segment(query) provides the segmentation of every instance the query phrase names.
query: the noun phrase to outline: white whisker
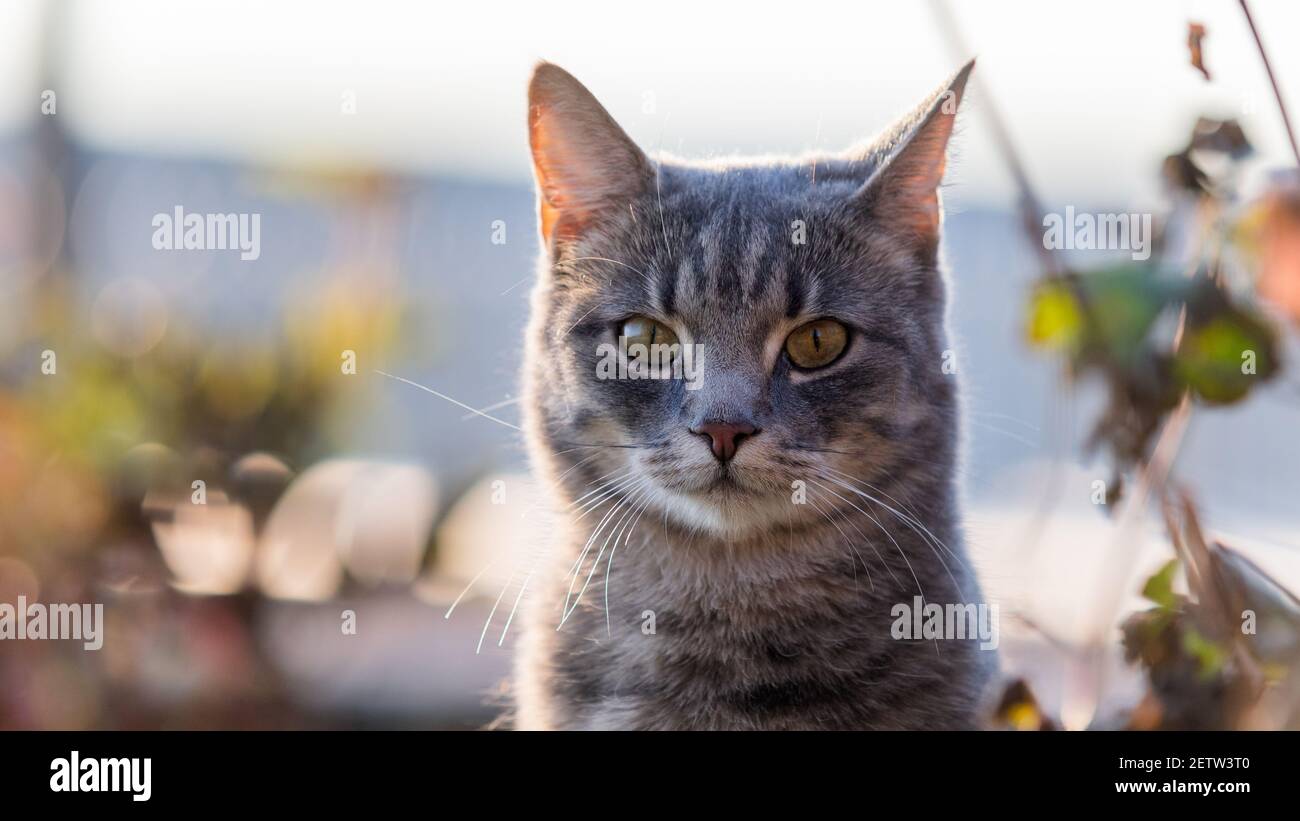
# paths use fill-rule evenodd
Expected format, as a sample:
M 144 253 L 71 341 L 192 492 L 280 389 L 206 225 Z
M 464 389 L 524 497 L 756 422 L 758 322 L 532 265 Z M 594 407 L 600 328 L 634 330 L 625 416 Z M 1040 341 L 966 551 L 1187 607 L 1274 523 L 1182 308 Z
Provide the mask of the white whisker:
M 843 488 L 875 504 L 879 505 L 892 513 L 919 536 L 924 544 L 931 550 L 938 559 L 958 592 L 962 592 L 962 586 L 956 579 L 937 546 L 930 541 L 925 534 L 929 533 L 928 529 L 922 523 L 884 503 L 872 496 L 856 488 L 841 480 L 831 477 L 832 481 Z M 941 544 L 937 538 L 930 534 L 930 538 Z M 944 550 L 952 553 L 951 549 L 943 545 Z
M 913 526 L 914 531 L 918 526 L 929 539 L 945 551 L 962 566 L 966 567 L 961 557 L 928 529 L 915 513 L 909 514 L 901 513 L 878 499 L 854 488 L 848 488 L 855 493 L 879 505 L 892 513 L 901 520 Z M 881 489 L 865 481 L 833 468 L 827 468 L 831 471 L 848 480 L 862 485 L 882 495 L 902 507 L 907 507 L 904 503 Z
M 577 595 L 573 597 L 573 602 L 571 606 L 566 596 L 566 609 L 561 618 L 560 628 L 577 608 L 607 548 L 612 540 L 617 544 L 617 540 L 622 534 L 624 525 L 635 511 L 635 507 L 642 497 L 644 490 L 649 484 L 649 480 L 644 480 L 634 491 L 635 495 L 630 500 L 626 499 L 618 506 L 629 503 L 627 511 L 615 526 L 616 530 L 605 540 L 593 561 L 593 565 Z M 574 584 L 578 580 L 576 572 L 569 586 L 569 593 L 572 594 Z M 578 564 L 580 570 L 581 556 Z M 584 550 L 584 555 L 589 551 Z
M 567 618 L 569 605 L 581 566 L 594 543 L 606 525 L 611 519 L 628 501 L 628 494 L 624 493 L 618 502 L 605 514 L 587 541 L 569 572 L 572 577 L 566 595 L 561 612 L 561 627 Z M 649 481 L 643 477 L 635 477 L 633 484 L 629 485 L 632 493 L 637 492 L 644 483 Z
M 858 562 L 862 564 L 868 576 L 868 580 L 872 591 L 874 592 L 874 582 L 871 576 L 868 566 L 856 549 L 854 548 L 850 539 L 828 513 L 822 510 L 820 506 L 816 504 L 816 496 L 814 494 L 808 497 L 814 508 L 821 515 L 839 532 L 844 539 L 846 545 L 857 558 Z M 853 565 L 855 585 L 857 580 L 856 568 L 856 564 Z
M 917 586 L 924 598 L 924 592 L 905 552 L 893 536 L 874 515 L 859 507 L 850 500 L 841 496 L 833 490 L 815 481 L 810 479 L 814 484 L 833 495 L 870 519 L 892 542 L 907 565 Z M 876 553 L 882 564 L 890 574 L 896 584 L 900 583 L 871 541 L 859 530 L 859 532 Z
M 452 403 L 468 411 L 473 415 L 482 417 L 517 431 L 523 431 L 520 427 L 490 415 L 433 389 L 410 380 L 375 368 L 374 372 L 392 379 L 408 384 Z
M 612 485 L 616 484 L 631 475 L 633 471 L 630 469 L 626 469 L 621 472 L 617 469 L 592 481 L 588 484 L 597 484 L 597 487 L 585 493 L 577 498 L 571 503 L 571 507 L 580 508 L 582 507 L 581 503 L 587 498 L 600 493 L 608 488 Z M 607 478 L 615 474 L 614 478 L 610 479 Z
M 511 576 L 503 586 L 494 604 L 487 617 L 476 648 L 476 654 L 480 653 L 484 639 L 494 616 L 505 593 L 514 577 L 513 572 Z
M 444 619 L 448 619 L 456 607 L 473 586 L 494 564 L 493 562 L 484 567 L 476 576 L 474 576 L 462 591 L 455 599 L 444 615 Z
M 597 509 L 608 499 L 640 481 L 639 477 L 629 476 L 620 479 L 616 482 L 606 486 L 601 492 L 599 496 L 588 501 L 573 512 L 580 512 L 575 521 L 579 521 L 588 514 Z
M 525 591 L 532 576 L 531 570 L 525 578 L 522 584 L 519 592 L 516 598 L 497 644 L 498 647 L 502 646 Z
M 462 421 L 468 420 L 472 418 L 477 414 L 498 409 L 519 403 L 522 398 L 516 397 L 501 401 L 479 409 L 473 413 L 467 414 L 461 417 Z
M 606 564 L 604 603 L 607 631 L 607 637 L 612 637 L 609 608 L 609 585 L 613 559 L 619 545 L 615 543 Z M 641 506 L 623 543 L 625 547 L 630 540 L 632 533 L 646 508 L 651 504 L 653 498 L 650 494 L 646 494 L 645 500 Z

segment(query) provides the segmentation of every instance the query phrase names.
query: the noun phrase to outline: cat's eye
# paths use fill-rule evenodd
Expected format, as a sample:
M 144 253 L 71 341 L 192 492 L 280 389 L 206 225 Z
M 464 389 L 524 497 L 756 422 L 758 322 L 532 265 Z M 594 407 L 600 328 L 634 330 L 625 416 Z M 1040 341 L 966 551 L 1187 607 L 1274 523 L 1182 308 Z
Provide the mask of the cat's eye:
M 830 319 L 820 319 L 806 324 L 798 328 L 790 334 L 785 343 L 785 351 L 792 363 L 798 367 L 806 369 L 821 368 L 835 361 L 846 347 L 848 336 L 846 328 L 837 321 Z
M 620 328 L 619 334 L 626 339 L 626 345 L 630 349 L 632 345 L 640 344 L 648 347 L 655 344 L 664 345 L 670 345 L 677 344 L 678 340 L 674 332 L 664 324 L 643 316 L 635 316 L 623 322 Z

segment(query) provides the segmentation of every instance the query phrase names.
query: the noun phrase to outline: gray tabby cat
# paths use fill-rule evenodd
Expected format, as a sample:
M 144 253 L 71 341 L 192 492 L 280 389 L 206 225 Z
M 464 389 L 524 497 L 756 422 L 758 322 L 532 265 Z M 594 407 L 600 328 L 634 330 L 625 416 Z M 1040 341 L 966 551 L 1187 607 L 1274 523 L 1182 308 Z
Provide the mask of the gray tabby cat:
M 551 545 L 531 576 L 514 686 L 516 726 L 523 728 L 744 729 L 836 728 L 916 729 L 973 727 L 996 657 L 970 640 L 901 640 L 892 633 L 899 605 L 981 602 L 963 547 L 955 475 L 960 428 L 955 378 L 945 368 L 945 279 L 939 269 L 940 185 L 957 109 L 972 63 L 876 142 L 841 156 L 701 163 L 648 159 L 580 82 L 555 65 L 540 64 L 530 81 L 528 121 L 545 247 L 527 341 L 524 408 L 531 459 L 564 513 Z M 647 351 L 664 353 L 656 369 Z

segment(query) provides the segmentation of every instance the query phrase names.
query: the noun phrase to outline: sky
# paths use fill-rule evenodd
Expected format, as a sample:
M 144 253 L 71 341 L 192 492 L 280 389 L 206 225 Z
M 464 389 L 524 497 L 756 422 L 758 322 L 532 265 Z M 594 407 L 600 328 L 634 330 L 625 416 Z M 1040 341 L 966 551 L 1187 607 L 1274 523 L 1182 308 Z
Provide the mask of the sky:
M 560 63 L 585 82 L 643 147 L 689 156 L 837 149 L 872 135 L 921 99 L 962 63 L 942 40 L 930 2 L 838 2 L 710 4 L 669 0 L 647 4 L 546 2 L 438 3 L 389 0 L 186 0 L 4 0 L 0 19 L 0 129 L 14 128 L 38 116 L 42 16 L 57 14 L 53 78 L 59 109 L 74 135 L 92 146 L 283 164 L 355 164 L 524 183 L 529 180 L 523 97 L 529 69 L 538 58 Z M 1063 204 L 1152 199 L 1159 158 L 1182 146 L 1198 113 L 1239 117 L 1261 152 L 1261 165 L 1285 163 L 1288 153 L 1269 87 L 1236 1 L 954 2 L 955 14 L 979 66 L 949 180 L 978 200 L 1010 200 L 1012 186 L 988 136 L 984 90 L 995 98 L 1045 199 Z M 1300 54 L 1283 35 L 1300 30 L 1300 2 L 1256 0 L 1252 5 L 1292 109 L 1300 114 Z M 1207 25 L 1206 54 L 1215 81 L 1207 84 L 1188 64 L 1185 27 L 1191 18 Z

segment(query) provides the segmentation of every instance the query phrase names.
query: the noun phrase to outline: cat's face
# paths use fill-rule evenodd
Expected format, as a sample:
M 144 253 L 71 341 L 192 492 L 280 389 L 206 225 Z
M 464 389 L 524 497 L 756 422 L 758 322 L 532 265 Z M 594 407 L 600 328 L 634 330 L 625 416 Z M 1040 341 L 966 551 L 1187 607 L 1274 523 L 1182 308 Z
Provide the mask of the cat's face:
M 906 496 L 907 478 L 950 471 L 956 430 L 951 368 L 944 368 L 944 284 L 936 263 L 940 217 L 938 195 L 945 150 L 968 67 L 877 143 L 845 156 L 789 161 L 694 165 L 648 160 L 577 81 L 554 66 L 542 65 L 530 88 L 530 134 L 539 181 L 543 235 L 549 249 L 535 299 L 528 365 L 534 430 L 575 496 L 604 487 L 627 498 L 627 508 L 725 536 L 737 536 L 829 515 L 855 504 L 857 492 Z

